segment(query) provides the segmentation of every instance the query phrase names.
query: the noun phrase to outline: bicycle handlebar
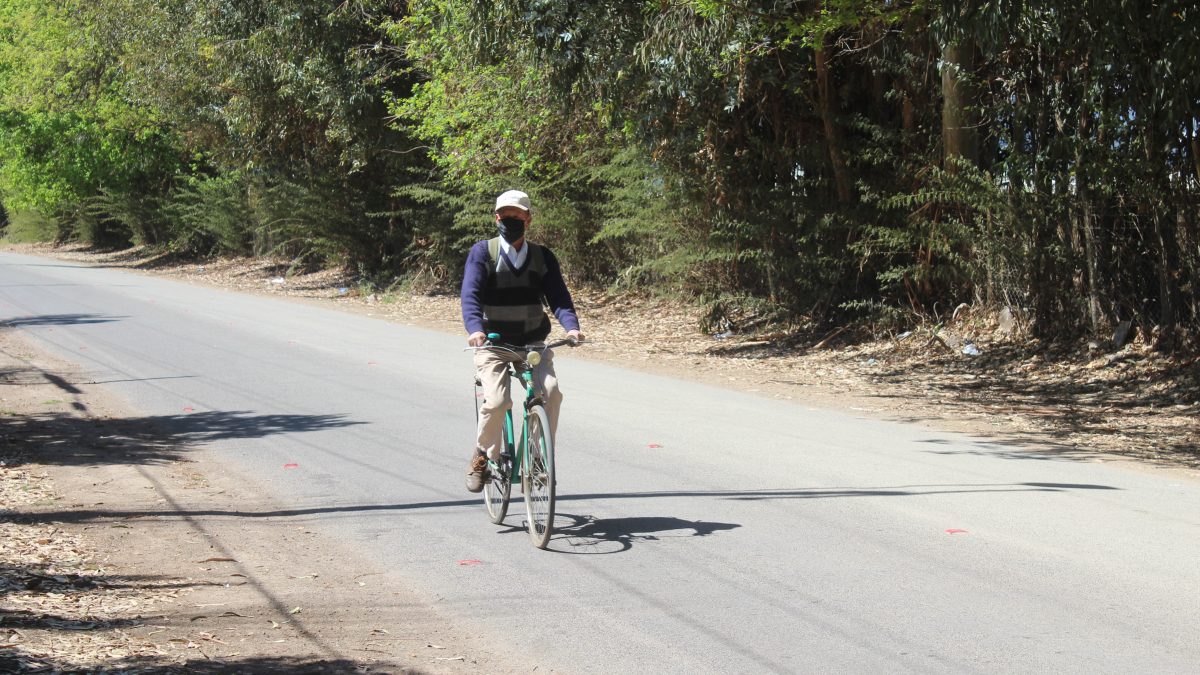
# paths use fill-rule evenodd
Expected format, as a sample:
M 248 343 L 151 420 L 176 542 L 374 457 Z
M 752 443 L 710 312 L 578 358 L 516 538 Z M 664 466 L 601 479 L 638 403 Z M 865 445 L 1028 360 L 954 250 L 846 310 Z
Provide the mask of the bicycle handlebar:
M 529 345 L 513 345 L 490 342 L 493 334 L 488 336 L 489 340 L 484 345 L 478 346 L 467 346 L 463 351 L 495 348 L 502 349 L 516 353 L 523 353 L 533 351 L 541 351 L 567 345 L 573 348 L 584 342 L 570 337 L 549 343 Z
M 575 347 L 581 344 L 582 341 L 572 338 L 566 338 L 547 344 L 546 344 L 544 348 L 549 349 L 561 346 L 568 345 Z

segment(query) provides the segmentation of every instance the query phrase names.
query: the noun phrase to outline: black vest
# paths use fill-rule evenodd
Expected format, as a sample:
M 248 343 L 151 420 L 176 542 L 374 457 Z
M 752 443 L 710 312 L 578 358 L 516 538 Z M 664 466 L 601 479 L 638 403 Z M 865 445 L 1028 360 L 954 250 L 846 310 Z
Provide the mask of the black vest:
M 551 322 L 544 310 L 544 297 L 542 283 L 547 270 L 544 252 L 541 246 L 526 241 L 524 246 L 528 247 L 524 269 L 513 270 L 501 252 L 500 241 L 498 237 L 488 241 L 488 273 L 483 290 L 483 309 L 486 332 L 501 334 L 497 342 L 515 345 L 522 345 L 543 341 L 551 331 Z

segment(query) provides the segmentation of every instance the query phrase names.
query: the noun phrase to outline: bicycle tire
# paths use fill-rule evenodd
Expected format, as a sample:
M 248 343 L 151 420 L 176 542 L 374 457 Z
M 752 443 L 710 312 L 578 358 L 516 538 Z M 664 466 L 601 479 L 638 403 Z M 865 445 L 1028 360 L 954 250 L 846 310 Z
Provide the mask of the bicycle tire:
M 549 432 L 550 427 L 547 414 L 541 405 L 533 405 L 527 413 L 528 437 L 524 442 L 527 452 L 522 470 L 522 487 L 526 509 L 528 531 L 535 546 L 543 550 L 549 542 L 553 529 L 556 486 L 555 476 L 554 445 Z
M 509 439 L 513 438 L 512 429 L 511 413 L 506 413 L 503 441 L 503 454 L 501 459 L 495 462 L 489 461 L 489 468 L 490 476 L 484 487 L 484 502 L 490 521 L 494 524 L 501 524 L 507 514 L 510 501 L 511 492 L 513 464 L 512 459 L 514 457 L 512 445 Z

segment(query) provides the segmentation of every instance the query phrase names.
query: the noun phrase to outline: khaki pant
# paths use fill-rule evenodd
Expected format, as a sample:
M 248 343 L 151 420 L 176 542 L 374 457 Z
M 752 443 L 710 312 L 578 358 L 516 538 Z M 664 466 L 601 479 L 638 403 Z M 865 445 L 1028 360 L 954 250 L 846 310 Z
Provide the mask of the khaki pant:
M 502 438 L 505 412 L 512 407 L 512 379 L 507 375 L 507 363 L 521 361 L 520 356 L 502 350 L 480 349 L 475 351 L 474 359 L 477 375 L 482 385 L 483 401 L 480 407 L 477 434 L 477 448 L 494 460 L 499 458 L 502 450 Z M 551 439 L 555 438 L 558 416 L 562 398 L 554 371 L 552 350 L 544 350 L 540 364 L 534 368 L 534 380 L 543 393 L 544 406 L 549 417 Z M 514 433 L 519 437 L 521 431 L 520 414 L 514 414 Z

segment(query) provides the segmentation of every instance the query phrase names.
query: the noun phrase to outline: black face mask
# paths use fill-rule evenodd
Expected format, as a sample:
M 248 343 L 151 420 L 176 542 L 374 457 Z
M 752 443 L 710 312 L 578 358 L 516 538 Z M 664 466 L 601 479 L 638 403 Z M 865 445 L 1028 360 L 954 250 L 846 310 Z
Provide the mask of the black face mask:
M 525 222 L 518 218 L 512 217 L 501 218 L 498 225 L 500 236 L 507 242 L 511 244 L 519 240 L 524 236 L 525 230 Z

